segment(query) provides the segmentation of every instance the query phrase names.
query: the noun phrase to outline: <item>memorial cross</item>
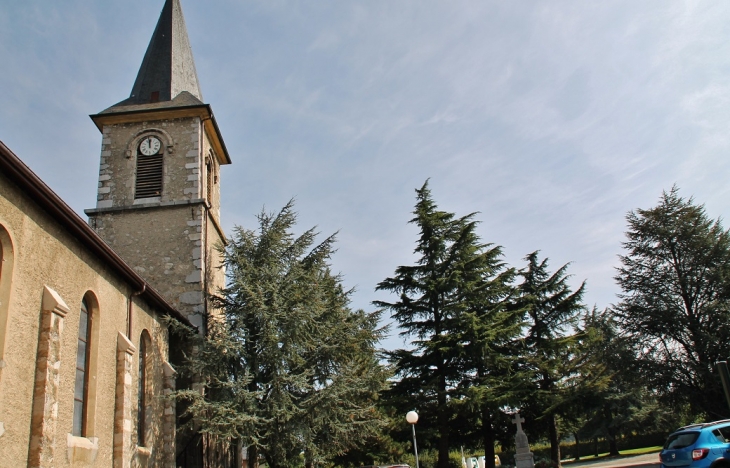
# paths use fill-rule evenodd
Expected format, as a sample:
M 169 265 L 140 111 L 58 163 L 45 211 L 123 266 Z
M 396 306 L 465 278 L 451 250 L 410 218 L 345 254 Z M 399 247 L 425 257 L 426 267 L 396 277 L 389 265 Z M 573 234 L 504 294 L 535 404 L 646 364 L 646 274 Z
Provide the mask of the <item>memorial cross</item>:
M 519 412 L 516 412 L 514 418 L 512 422 L 517 425 L 517 432 L 521 432 L 523 431 L 522 427 L 522 423 L 524 423 L 525 419 L 520 417 Z

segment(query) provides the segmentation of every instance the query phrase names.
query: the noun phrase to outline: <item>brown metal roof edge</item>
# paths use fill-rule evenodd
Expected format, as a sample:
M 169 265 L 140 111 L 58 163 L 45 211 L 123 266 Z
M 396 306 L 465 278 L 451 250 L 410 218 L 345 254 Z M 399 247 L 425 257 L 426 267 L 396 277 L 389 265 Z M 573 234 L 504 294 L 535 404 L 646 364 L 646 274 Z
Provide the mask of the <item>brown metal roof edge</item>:
M 120 116 L 127 116 L 139 114 L 156 113 L 170 112 L 176 110 L 183 110 L 206 109 L 208 116 L 204 119 L 210 119 L 221 147 L 223 151 L 223 155 L 227 164 L 231 164 L 232 162 L 210 104 L 195 104 L 195 105 L 168 107 L 163 107 L 151 109 L 139 109 L 126 111 L 94 114 L 89 115 L 99 130 L 103 132 L 103 127 L 99 121 L 108 118 L 114 118 Z
M 112 266 L 115 272 L 125 280 L 135 285 L 138 291 L 144 287 L 145 291 L 142 295 L 153 304 L 184 324 L 194 328 L 190 321 L 171 305 L 148 283 L 131 268 L 96 232 L 49 187 L 16 155 L 0 140 L 0 170 L 22 189 L 29 193 L 32 199 L 48 212 L 75 237 L 84 244 L 103 261 Z

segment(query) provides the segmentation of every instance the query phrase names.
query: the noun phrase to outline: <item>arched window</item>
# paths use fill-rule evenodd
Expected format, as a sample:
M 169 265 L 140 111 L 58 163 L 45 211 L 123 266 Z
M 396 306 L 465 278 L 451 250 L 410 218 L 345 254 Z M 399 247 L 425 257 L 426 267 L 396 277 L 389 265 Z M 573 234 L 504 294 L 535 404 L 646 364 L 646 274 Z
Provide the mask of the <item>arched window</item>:
M 138 440 L 137 445 L 145 448 L 146 446 L 150 423 L 150 416 L 148 408 L 151 403 L 151 399 L 149 394 L 151 385 L 149 381 L 151 365 L 151 340 L 148 332 L 145 329 L 140 336 L 139 351 L 138 397 L 137 432 Z
M 13 249 L 10 237 L 6 230 L 0 224 L 0 372 L 2 372 L 5 351 L 5 346 L 7 330 L 11 284 L 11 279 L 13 267 Z
M 74 402 L 72 435 L 80 437 L 91 437 L 95 435 L 96 385 L 97 360 L 96 355 L 97 343 L 99 336 L 99 304 L 95 295 L 89 291 L 85 295 L 81 303 L 79 318 L 79 326 L 77 340 L 77 356 L 75 370 Z
M 206 182 L 207 196 L 207 200 L 212 206 L 212 201 L 213 179 L 213 166 L 210 158 L 206 158 L 206 174 L 207 178 Z
M 89 387 L 89 367 L 91 343 L 91 334 L 93 317 L 89 309 L 87 298 L 83 298 L 81 305 L 79 324 L 74 397 L 73 429 L 72 432 L 73 436 L 87 437 L 87 422 Z
M 163 169 L 163 145 L 161 140 L 157 137 L 153 135 L 146 135 L 139 143 L 137 147 L 135 194 L 135 199 L 158 197 L 162 195 Z

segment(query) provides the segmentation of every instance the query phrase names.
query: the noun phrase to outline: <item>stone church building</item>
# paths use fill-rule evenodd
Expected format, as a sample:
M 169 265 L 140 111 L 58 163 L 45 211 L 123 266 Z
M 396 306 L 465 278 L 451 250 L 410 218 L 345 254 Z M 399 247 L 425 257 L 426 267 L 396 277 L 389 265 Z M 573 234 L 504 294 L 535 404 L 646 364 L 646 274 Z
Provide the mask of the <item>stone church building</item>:
M 10 149 L 0 142 L 0 403 L 0 467 L 194 467 L 207 465 L 204 438 L 195 432 L 179 430 L 176 404 L 163 396 L 185 383 L 178 378 L 174 366 L 184 345 L 169 334 L 167 321 L 171 319 L 204 332 L 208 293 L 222 286 L 225 280 L 216 247 L 226 242 L 220 223 L 220 167 L 231 162 L 211 108 L 203 101 L 179 0 L 166 1 L 129 97 L 90 118 L 102 134 L 97 205 L 86 211 L 88 222 L 82 219 L 21 161 Z

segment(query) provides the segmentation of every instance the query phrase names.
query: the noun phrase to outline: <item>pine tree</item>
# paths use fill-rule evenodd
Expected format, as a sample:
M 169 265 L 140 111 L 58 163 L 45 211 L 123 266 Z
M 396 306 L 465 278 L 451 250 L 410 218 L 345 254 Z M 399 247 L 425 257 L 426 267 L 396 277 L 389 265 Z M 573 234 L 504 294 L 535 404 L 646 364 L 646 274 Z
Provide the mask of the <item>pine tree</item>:
M 502 412 L 502 408 L 513 405 L 519 396 L 513 390 L 514 380 L 512 370 L 517 354 L 516 340 L 521 332 L 523 311 L 512 306 L 515 290 L 512 284 L 516 272 L 501 260 L 502 254 L 501 247 L 481 246 L 475 238 L 473 248 L 482 250 L 479 258 L 481 265 L 474 278 L 460 287 L 467 306 L 459 319 L 460 327 L 455 333 L 464 350 L 462 365 L 463 376 L 458 392 L 465 397 L 464 404 L 476 411 L 477 419 L 468 427 L 478 427 L 479 438 L 485 448 L 485 460 L 487 468 L 494 468 L 495 443 L 498 431 L 496 425 L 510 419 Z
M 340 277 L 331 273 L 328 261 L 333 251 L 334 235 L 315 245 L 316 233 L 311 229 L 297 237 L 292 232 L 297 217 L 291 201 L 277 214 L 260 214 L 258 231 L 237 228 L 233 237 L 223 251 L 229 284 L 212 302 L 220 309 L 208 317 L 207 336 L 192 336 L 198 350 L 189 357 L 187 371 L 197 379 L 203 391 L 180 391 L 177 396 L 190 404 L 187 411 L 202 432 L 231 440 L 240 440 L 248 449 L 250 465 L 256 467 L 261 454 L 271 468 L 293 465 L 303 452 L 306 466 L 329 459 L 352 447 L 365 437 L 378 431 L 380 423 L 375 406 L 377 395 L 384 387 L 387 374 L 378 362 L 375 347 L 383 332 L 378 326 L 379 314 L 349 309 L 350 292 L 343 289 Z
M 399 300 L 395 302 L 377 301 L 376 305 L 390 310 L 402 329 L 401 335 L 412 337 L 414 349 L 391 351 L 390 357 L 395 366 L 396 374 L 400 379 L 395 385 L 394 391 L 404 396 L 404 400 L 420 404 L 425 426 L 434 425 L 437 434 L 438 468 L 446 468 L 449 463 L 449 439 L 454 412 L 452 402 L 473 362 L 466 357 L 466 352 L 487 353 L 489 335 L 484 327 L 487 317 L 495 324 L 500 313 L 497 304 L 506 295 L 507 283 L 513 273 L 506 270 L 500 260 L 501 248 L 481 243 L 475 231 L 477 224 L 472 214 L 457 218 L 454 214 L 439 210 L 431 196 L 427 182 L 417 192 L 417 201 L 412 222 L 420 228 L 420 237 L 414 252 L 420 256 L 415 266 L 398 266 L 394 276 L 379 283 L 377 289 L 398 294 Z M 464 329 L 467 324 L 471 326 L 470 330 Z
M 588 333 L 595 334 L 595 339 L 590 341 L 591 353 L 600 356 L 605 373 L 606 385 L 590 393 L 577 407 L 584 417 L 582 431 L 594 437 L 604 437 L 609 443 L 609 455 L 619 456 L 617 441 L 621 434 L 631 431 L 641 432 L 644 427 L 655 427 L 656 420 L 651 420 L 656 407 L 637 369 L 635 350 L 638 344 L 633 337 L 621 334 L 610 310 L 599 311 L 595 309 L 585 317 L 583 328 Z
M 558 416 L 580 383 L 580 369 L 589 363 L 582 351 L 581 335 L 575 332 L 579 316 L 586 309 L 581 302 L 585 287 L 585 282 L 574 292 L 568 284 L 567 265 L 562 266 L 553 274 L 548 273 L 548 259 L 540 261 L 536 251 L 525 257 L 529 265 L 518 274 L 524 279 L 518 287 L 519 295 L 518 305 L 526 311 L 526 335 L 524 339 L 524 353 L 521 371 L 526 381 L 526 405 L 534 415 L 546 422 L 551 449 L 551 458 L 554 463 L 560 464 L 560 440 L 558 424 Z
M 619 296 L 621 301 L 614 309 L 620 326 L 642 344 L 638 357 L 645 370 L 643 377 L 647 383 L 678 411 L 684 405 L 690 406 L 695 415 L 717 419 L 729 416 L 720 383 L 713 367 L 717 361 L 726 359 L 728 354 L 725 344 L 730 340 L 730 233 L 722 227 L 721 221 L 708 218 L 703 206 L 695 204 L 693 200 L 680 197 L 677 188 L 673 187 L 669 193 L 664 192 L 657 206 L 650 209 L 639 209 L 627 215 L 627 240 L 623 245 L 627 252 L 622 258 L 616 279 L 623 292 Z

